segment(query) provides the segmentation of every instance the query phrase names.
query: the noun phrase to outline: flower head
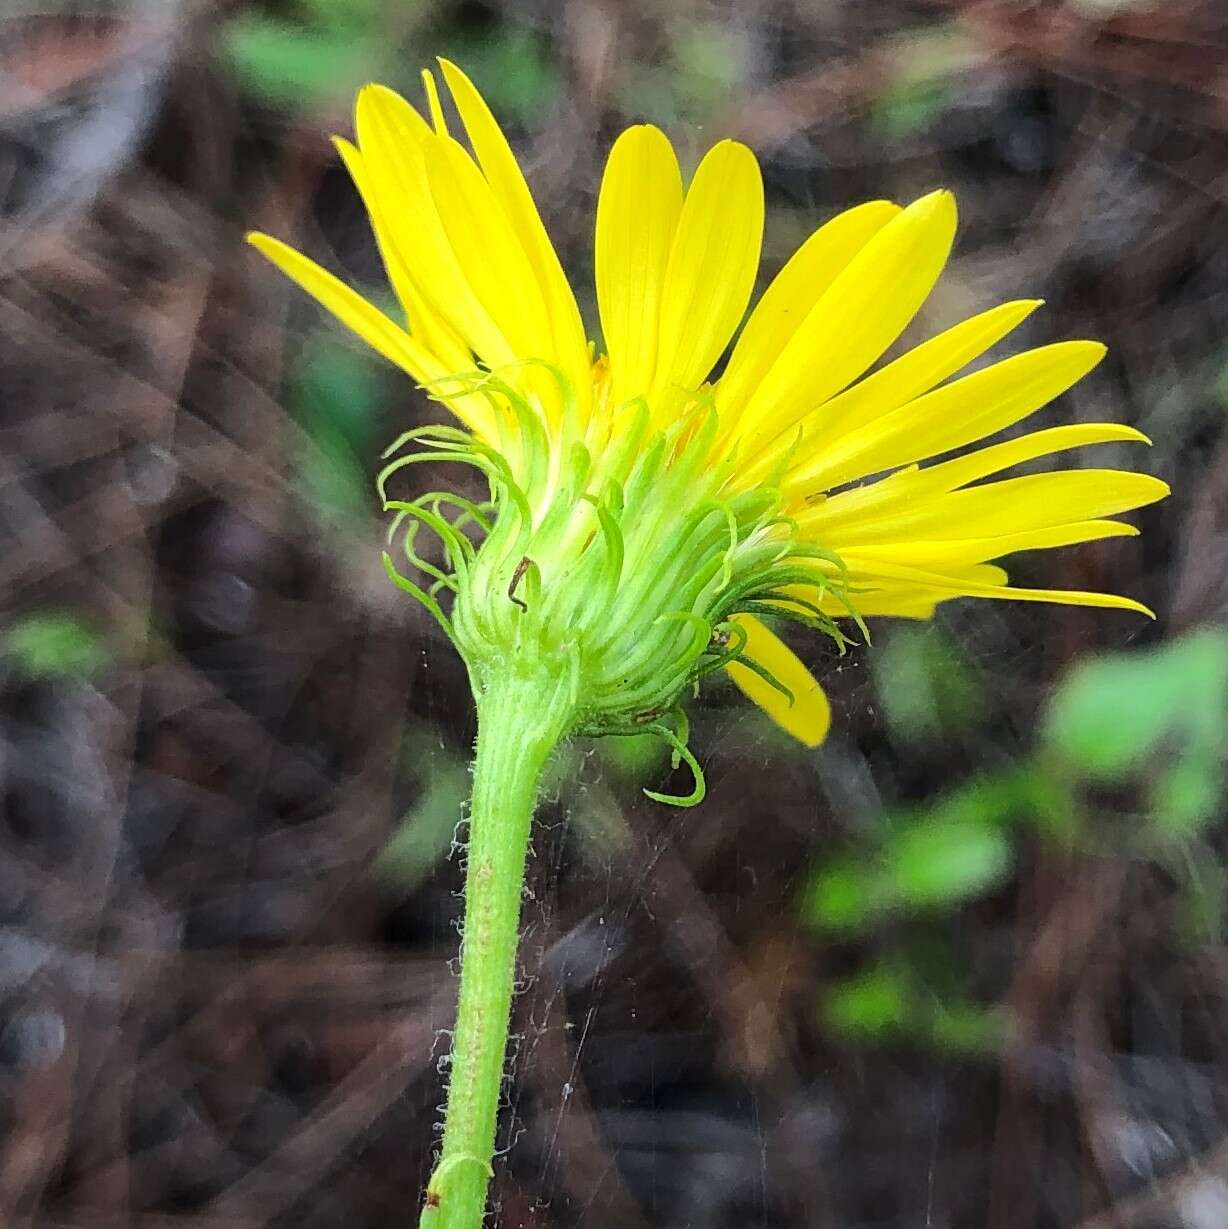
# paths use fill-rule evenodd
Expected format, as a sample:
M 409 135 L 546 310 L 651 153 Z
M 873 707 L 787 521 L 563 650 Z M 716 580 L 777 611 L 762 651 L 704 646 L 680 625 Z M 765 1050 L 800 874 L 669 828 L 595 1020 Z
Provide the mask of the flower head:
M 422 459 L 468 463 L 484 473 L 490 497 L 474 502 L 448 492 L 388 501 L 409 557 L 434 583 L 398 576 L 438 617 L 463 653 L 476 685 L 507 656 L 532 656 L 574 676 L 577 729 L 599 732 L 656 726 L 682 751 L 686 737 L 662 721 L 685 686 L 720 667 L 784 726 L 812 745 L 827 732 L 828 704 L 806 669 L 760 620 L 786 618 L 811 625 L 837 640 L 875 615 L 929 618 L 939 602 L 964 596 L 1148 610 L 1116 594 L 1014 587 L 996 560 L 1009 554 L 1137 533 L 1116 516 L 1164 497 L 1166 484 L 1145 474 L 1084 467 L 1002 477 L 1012 466 L 1090 444 L 1147 440 L 1134 428 L 1109 422 L 1051 427 L 984 446 L 980 442 L 1019 423 L 1081 379 L 1105 354 L 1098 342 L 1065 340 L 960 374 L 1040 306 L 1037 300 L 1012 301 L 972 317 L 875 369 L 931 292 L 951 252 L 957 221 L 952 195 L 936 191 L 906 206 L 876 200 L 841 213 L 816 229 L 777 275 L 743 323 L 758 268 L 765 205 L 756 157 L 733 140 L 714 145 L 685 186 L 671 143 L 653 126 L 630 127 L 612 146 L 596 210 L 596 289 L 604 351 L 594 347 L 515 157 L 478 91 L 456 66 L 441 63 L 469 148 L 450 134 L 431 74 L 425 74 L 428 120 L 392 90 L 369 85 L 356 101 L 357 144 L 336 143 L 364 201 L 404 320 L 395 321 L 313 262 L 268 235 L 250 239 L 268 258 L 450 410 L 460 424 L 408 432 L 380 482 Z M 421 527 L 441 539 L 447 563 L 433 564 L 414 547 Z

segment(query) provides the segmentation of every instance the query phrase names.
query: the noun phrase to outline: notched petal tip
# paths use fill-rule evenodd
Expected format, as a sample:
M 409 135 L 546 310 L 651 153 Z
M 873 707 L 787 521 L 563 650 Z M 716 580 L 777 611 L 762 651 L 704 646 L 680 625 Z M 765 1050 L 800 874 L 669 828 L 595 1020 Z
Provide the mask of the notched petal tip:
M 374 108 L 384 111 L 391 107 L 407 106 L 411 105 L 400 93 L 381 83 L 369 82 L 358 90 L 355 99 L 355 120 L 364 112 Z
M 953 228 L 958 220 L 958 211 L 955 193 L 949 188 L 941 188 L 918 197 L 904 208 L 904 213 L 909 216 L 947 222 Z
M 666 145 L 672 153 L 672 144 L 662 129 L 650 123 L 642 123 L 629 126 L 622 131 L 613 143 L 607 158 L 607 163 L 617 149 L 622 152 L 638 152 L 645 151 L 649 145 Z

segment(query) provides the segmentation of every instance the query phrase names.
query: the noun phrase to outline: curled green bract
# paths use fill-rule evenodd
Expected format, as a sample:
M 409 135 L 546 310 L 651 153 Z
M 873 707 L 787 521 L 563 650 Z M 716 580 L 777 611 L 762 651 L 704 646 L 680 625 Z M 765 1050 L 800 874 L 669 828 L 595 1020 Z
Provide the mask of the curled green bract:
M 544 430 L 541 413 L 496 372 L 472 372 L 431 389 L 436 395 L 482 395 L 499 408 L 504 434 L 497 447 L 458 427 L 429 426 L 405 433 L 390 447 L 377 485 L 391 518 L 389 546 L 403 557 L 409 574 L 387 553 L 388 574 L 434 616 L 464 659 L 477 697 L 492 675 L 512 659 L 575 680 L 569 733 L 591 735 L 655 732 L 692 771 L 696 785 L 690 795 L 649 795 L 679 805 L 694 805 L 703 795 L 702 772 L 687 749 L 685 723 L 675 731 L 663 721 L 702 677 L 733 662 L 742 662 L 788 697 L 789 691 L 743 652 L 747 637 L 732 617 L 749 612 L 793 620 L 826 633 L 842 650 L 848 639 L 818 602 L 828 594 L 858 621 L 838 557 L 800 540 L 775 488 L 727 491 L 732 461 L 712 464 L 717 415 L 701 396 L 663 427 L 655 427 L 644 403 L 631 401 L 614 421 L 611 438 L 588 440 L 569 422 Z M 478 471 L 487 489 L 484 499 L 467 499 L 447 490 L 400 498 L 389 490 L 419 464 L 458 463 Z M 566 395 L 562 376 L 547 367 Z

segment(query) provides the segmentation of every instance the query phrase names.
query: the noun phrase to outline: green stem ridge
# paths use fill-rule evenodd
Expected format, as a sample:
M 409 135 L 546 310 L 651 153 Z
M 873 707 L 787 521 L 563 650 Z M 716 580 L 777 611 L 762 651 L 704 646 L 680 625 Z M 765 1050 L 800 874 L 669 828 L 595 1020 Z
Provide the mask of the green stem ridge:
M 427 1191 L 419 1229 L 479 1229 L 483 1222 L 502 1086 L 517 954 L 520 911 L 531 826 L 542 770 L 549 756 L 574 723 L 575 673 L 565 665 L 551 675 L 539 660 L 505 662 L 477 688 L 478 727 L 470 817 L 460 984 L 442 1148 Z

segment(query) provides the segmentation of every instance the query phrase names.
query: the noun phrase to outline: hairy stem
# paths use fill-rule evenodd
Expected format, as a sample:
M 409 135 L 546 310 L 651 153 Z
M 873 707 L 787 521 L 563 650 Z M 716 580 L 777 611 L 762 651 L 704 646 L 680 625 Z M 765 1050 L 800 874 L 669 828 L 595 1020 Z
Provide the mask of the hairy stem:
M 470 817 L 459 997 L 441 1155 L 428 1187 L 419 1229 L 480 1229 L 484 1215 L 504 1071 L 519 933 L 519 919 L 530 830 L 542 769 L 572 721 L 571 679 L 549 676 L 512 661 L 490 678 L 478 701 L 478 727 Z

